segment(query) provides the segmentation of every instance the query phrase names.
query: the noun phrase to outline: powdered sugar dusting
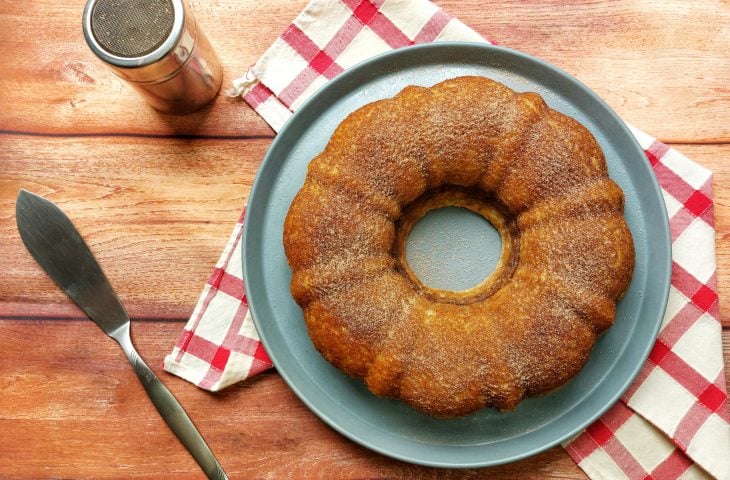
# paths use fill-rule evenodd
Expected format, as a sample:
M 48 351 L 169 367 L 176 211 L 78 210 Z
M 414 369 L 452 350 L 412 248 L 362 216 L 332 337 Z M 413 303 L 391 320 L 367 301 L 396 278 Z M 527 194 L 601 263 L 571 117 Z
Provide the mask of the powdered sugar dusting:
M 480 77 L 458 77 L 430 88 L 408 87 L 392 99 L 371 103 L 351 114 L 334 133 L 324 152 L 311 162 L 306 183 L 293 202 L 285 223 L 284 247 L 293 271 L 292 294 L 304 309 L 310 337 L 323 356 L 350 375 L 365 378 L 368 387 L 377 394 L 399 398 L 418 409 L 436 416 L 465 415 L 485 406 L 511 409 L 527 394 L 539 394 L 557 387 L 573 376 L 585 362 L 597 335 L 612 322 L 615 304 L 628 285 L 633 267 L 633 243 L 623 218 L 623 193 L 608 179 L 603 154 L 590 133 L 576 121 L 549 109 L 536 93 L 517 94 L 502 84 Z M 428 291 L 405 270 L 399 227 L 417 204 L 440 190 L 439 201 L 469 202 L 472 195 L 485 205 L 494 204 L 494 219 L 508 239 L 499 284 L 484 283 L 462 292 Z

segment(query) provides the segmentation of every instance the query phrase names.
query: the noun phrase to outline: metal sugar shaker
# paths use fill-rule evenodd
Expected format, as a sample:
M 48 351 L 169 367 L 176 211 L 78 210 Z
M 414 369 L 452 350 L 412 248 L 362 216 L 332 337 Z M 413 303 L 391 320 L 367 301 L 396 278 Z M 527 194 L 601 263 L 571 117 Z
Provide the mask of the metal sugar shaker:
M 88 0 L 83 15 L 83 33 L 90 48 L 118 76 L 129 83 L 156 109 L 164 113 L 179 114 L 191 113 L 208 104 L 218 93 L 222 80 L 221 67 L 211 46 L 184 0 Z

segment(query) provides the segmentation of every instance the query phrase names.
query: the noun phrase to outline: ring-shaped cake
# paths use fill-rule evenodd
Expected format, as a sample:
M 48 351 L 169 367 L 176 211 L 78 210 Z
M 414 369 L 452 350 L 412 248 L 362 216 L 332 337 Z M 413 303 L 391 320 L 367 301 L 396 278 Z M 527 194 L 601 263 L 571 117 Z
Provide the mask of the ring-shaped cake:
M 409 86 L 392 98 L 371 103 L 353 112 L 338 126 L 323 152 L 310 162 L 305 183 L 292 202 L 284 224 L 284 248 L 292 270 L 291 293 L 303 310 L 310 339 L 324 358 L 349 375 L 363 379 L 374 394 L 400 399 L 419 410 L 437 417 L 464 416 L 488 405 L 509 411 L 526 396 L 544 393 L 561 386 L 576 374 L 585 363 L 597 337 L 613 323 L 617 303 L 630 284 L 634 263 L 633 241 L 623 216 L 623 192 L 608 176 L 605 158 L 593 135 L 577 121 L 548 107 L 538 94 L 517 92 L 488 78 L 472 76 L 450 79 L 428 88 Z M 412 226 L 430 209 L 459 205 L 483 216 L 501 233 L 503 250 L 496 270 L 480 284 L 463 291 L 440 290 L 422 284 L 405 260 L 405 242 Z

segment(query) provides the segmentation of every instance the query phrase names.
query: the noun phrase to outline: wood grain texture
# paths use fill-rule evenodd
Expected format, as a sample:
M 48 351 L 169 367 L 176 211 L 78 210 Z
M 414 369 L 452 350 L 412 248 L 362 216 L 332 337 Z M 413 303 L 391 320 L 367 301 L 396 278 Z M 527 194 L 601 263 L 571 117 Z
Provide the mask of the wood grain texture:
M 270 141 L 258 140 L 193 141 L 186 139 L 108 138 L 57 138 L 0 136 L 3 153 L 0 196 L 0 236 L 9 253 L 0 257 L 0 266 L 7 281 L 0 289 L 0 312 L 38 299 L 42 306 L 68 304 L 65 295 L 56 289 L 25 251 L 15 227 L 14 204 L 18 189 L 25 188 L 55 201 L 69 214 L 89 243 L 132 315 L 176 317 L 188 317 L 204 282 L 210 274 L 244 205 L 257 167 Z
M 33 471 L 33 476 L 87 478 L 201 478 L 195 464 L 155 412 L 119 348 L 89 321 L 46 320 L 42 321 L 0 321 L 0 336 L 7 345 L 0 361 L 3 374 L 0 378 L 0 427 L 4 433 L 4 441 L 0 443 L 0 456 L 14 461 L 0 462 L 0 478 L 20 478 Z M 554 479 L 583 477 L 574 464 L 559 447 L 521 462 L 490 469 L 455 471 L 419 467 L 389 460 L 343 439 L 303 406 L 276 373 L 268 373 L 215 395 L 206 393 L 177 378 L 163 372 L 159 367 L 161 360 L 178 334 L 181 323 L 135 322 L 133 328 L 135 341 L 140 351 L 185 407 L 232 478 L 360 478 L 417 479 L 537 478 Z M 30 341 L 42 343 L 46 348 L 29 351 L 25 347 Z
M 505 1 L 484 3 L 477 0 L 441 0 L 436 3 L 488 38 L 542 58 L 568 71 L 597 91 L 625 120 L 665 141 L 688 142 L 709 142 L 730 141 L 730 89 L 727 83 L 730 60 L 730 4 L 721 0 L 640 0 Z M 180 133 L 200 135 L 271 135 L 269 127 L 250 110 L 221 95 L 211 107 L 182 119 L 156 114 L 143 100 L 97 60 L 83 42 L 80 20 L 84 0 L 37 0 L 33 2 L 14 0 L 1 2 L 0 11 L 0 64 L 4 65 L 0 83 L 0 128 L 25 131 L 58 132 L 113 132 Z M 222 60 L 225 74 L 224 85 L 245 72 L 305 5 L 304 1 L 275 0 L 266 2 L 216 0 L 191 2 L 197 18 Z M 44 32 L 43 41 L 29 37 L 28 32 Z
M 25 187 L 58 203 L 78 225 L 134 319 L 133 335 L 141 353 L 183 403 L 233 478 L 532 479 L 586 478 L 559 447 L 516 464 L 491 469 L 455 471 L 422 468 L 387 459 L 343 439 L 306 409 L 273 371 L 214 396 L 161 371 L 162 360 L 176 340 L 246 200 L 256 171 L 274 133 L 245 103 L 220 96 L 211 106 L 189 117 L 160 116 L 91 54 L 81 36 L 80 18 L 84 0 L 0 1 L 0 223 L 0 459 L 0 478 L 203 478 L 197 467 L 157 415 L 119 349 L 58 290 L 25 251 L 15 228 L 14 201 L 19 188 Z M 730 322 L 730 227 L 730 92 L 726 79 L 730 64 L 730 4 L 719 0 L 678 1 L 644 0 L 503 1 L 445 0 L 437 3 L 485 36 L 554 63 L 591 86 L 629 122 L 674 145 L 691 158 L 714 171 L 719 288 L 723 323 L 730 327 Z M 256 60 L 302 8 L 305 1 L 192 0 L 195 15 L 223 61 L 226 84 Z M 725 363 L 730 363 L 730 328 L 723 331 Z
M 105 137 L 43 137 L 0 134 L 3 170 L 0 174 L 0 242 L 8 247 L 8 254 L 0 257 L 0 271 L 4 272 L 4 281 L 0 288 L 0 314 L 12 315 L 16 310 L 30 313 L 49 309 L 50 305 L 69 315 L 66 299 L 26 253 L 15 228 L 14 203 L 18 188 L 26 188 L 57 202 L 75 221 L 133 315 L 180 318 L 188 316 L 203 284 L 219 255 L 246 199 L 257 168 L 269 144 L 270 139 L 240 140 L 197 140 L 173 138 Z M 730 189 L 717 187 L 715 195 L 720 298 L 730 297 Z M 714 172 L 714 186 L 730 185 L 730 145 L 675 145 L 679 150 Z M 721 302 L 723 325 L 730 325 L 730 302 Z
M 0 447 L 0 478 L 112 478 L 187 479 L 202 478 L 193 460 L 178 443 L 149 402 L 120 348 L 89 320 L 48 319 L 40 321 L 32 320 L 0 321 L 0 337 L 3 341 L 3 352 L 0 358 L 0 429 L 4 437 Z M 180 332 L 182 322 L 133 321 L 133 336 L 140 352 L 184 406 L 232 478 L 461 479 L 584 478 L 574 463 L 558 448 L 517 463 L 488 469 L 455 471 L 419 467 L 389 460 L 340 437 L 303 406 L 273 370 L 218 394 L 207 393 L 161 370 L 161 362 Z M 723 336 L 726 346 L 730 340 L 730 331 Z M 43 344 L 43 348 L 26 348 L 30 344 Z

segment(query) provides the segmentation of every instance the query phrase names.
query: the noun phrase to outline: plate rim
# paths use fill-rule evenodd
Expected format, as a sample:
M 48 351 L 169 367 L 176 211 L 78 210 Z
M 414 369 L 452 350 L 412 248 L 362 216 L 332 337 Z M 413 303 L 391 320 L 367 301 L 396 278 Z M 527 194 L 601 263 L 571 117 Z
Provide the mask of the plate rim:
M 276 161 L 271 154 L 285 137 L 283 133 L 314 106 L 322 95 L 375 64 L 397 57 L 427 52 L 431 50 L 472 49 L 482 49 L 485 54 L 500 52 L 527 62 L 532 62 L 553 72 L 563 80 L 574 85 L 606 111 L 640 156 L 645 157 L 644 151 L 633 134 L 614 110 L 599 96 L 579 80 L 552 64 L 534 56 L 510 48 L 483 43 L 455 41 L 420 44 L 388 51 L 369 58 L 347 69 L 321 87 L 294 112 L 274 138 L 257 171 L 247 202 L 247 218 L 243 224 L 241 247 L 244 285 L 249 293 L 252 285 L 256 285 L 249 274 L 247 251 L 253 251 L 249 246 L 253 221 L 249 220 L 250 205 L 254 205 L 263 183 L 261 179 L 266 166 Z M 646 344 L 638 357 L 642 360 L 634 365 L 623 383 L 614 393 L 607 402 L 568 432 L 558 436 L 538 447 L 494 461 L 479 461 L 454 463 L 417 459 L 378 446 L 343 427 L 329 414 L 321 409 L 302 393 L 286 371 L 280 368 L 278 356 L 269 348 L 270 344 L 258 318 L 255 295 L 247 296 L 251 316 L 261 341 L 278 372 L 288 386 L 307 407 L 324 422 L 340 434 L 358 444 L 388 457 L 414 464 L 432 467 L 451 468 L 478 468 L 509 463 L 530 457 L 562 443 L 590 425 L 616 403 L 633 382 L 646 361 L 655 342 Z M 658 268 L 664 267 L 663 284 L 661 289 L 659 314 L 652 328 L 652 338 L 656 339 L 666 311 L 671 283 L 672 250 L 668 214 L 658 180 L 648 161 L 640 164 L 650 182 L 651 189 L 650 194 L 657 199 L 662 215 L 657 220 L 664 237 L 653 241 L 663 240 L 662 264 Z

